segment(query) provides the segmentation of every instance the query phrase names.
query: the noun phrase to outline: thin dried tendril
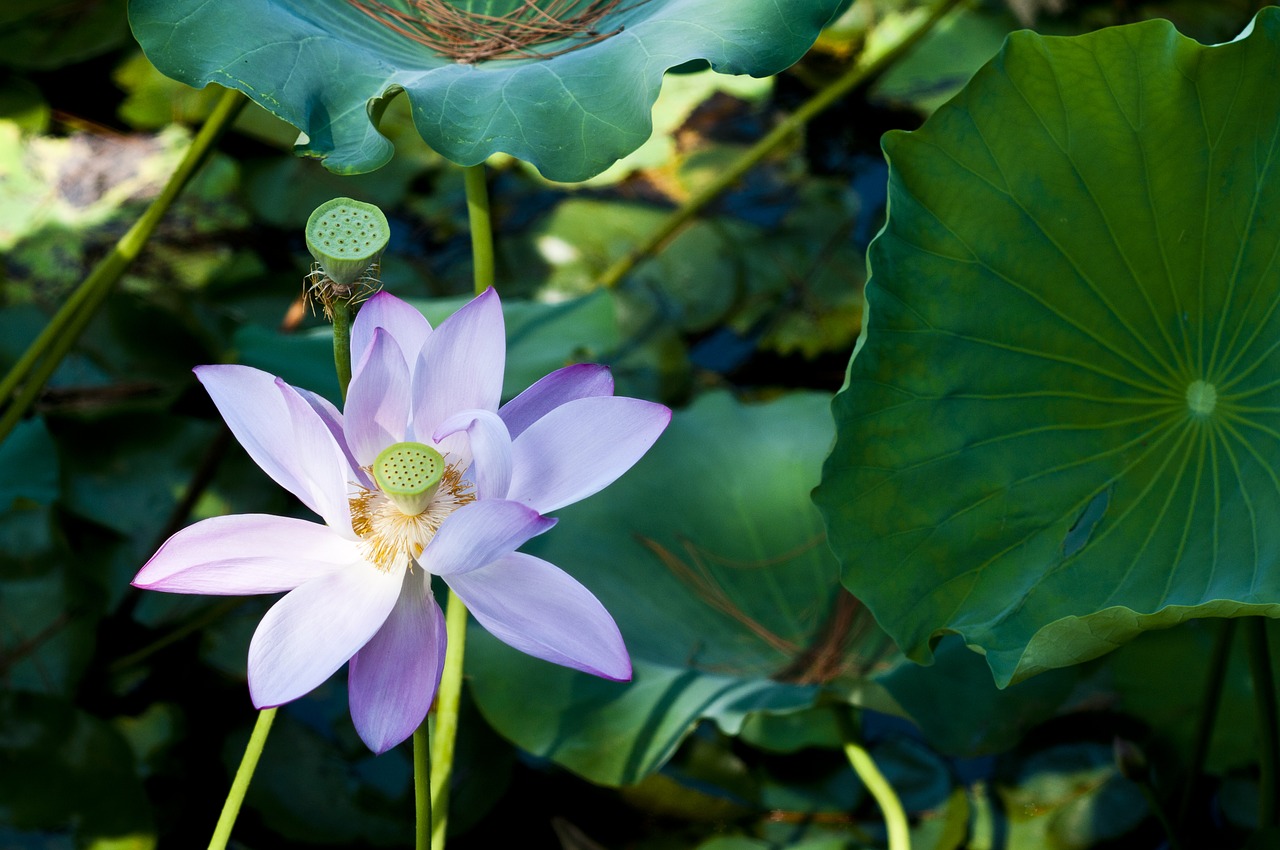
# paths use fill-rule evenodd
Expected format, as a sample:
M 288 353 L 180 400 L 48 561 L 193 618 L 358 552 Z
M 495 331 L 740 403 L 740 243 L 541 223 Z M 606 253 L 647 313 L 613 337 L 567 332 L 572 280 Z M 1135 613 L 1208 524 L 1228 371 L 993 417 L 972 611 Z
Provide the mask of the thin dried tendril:
M 398 34 L 424 45 L 440 55 L 464 64 L 494 59 L 549 58 L 599 42 L 623 31 L 621 26 L 606 32 L 596 31 L 595 24 L 619 5 L 623 0 L 595 0 L 584 5 L 582 0 L 524 0 L 512 11 L 502 15 L 492 15 L 459 8 L 446 0 L 400 0 L 393 2 L 378 0 L 347 0 L 351 5 Z M 572 38 L 573 43 L 548 52 L 536 51 L 534 47 Z

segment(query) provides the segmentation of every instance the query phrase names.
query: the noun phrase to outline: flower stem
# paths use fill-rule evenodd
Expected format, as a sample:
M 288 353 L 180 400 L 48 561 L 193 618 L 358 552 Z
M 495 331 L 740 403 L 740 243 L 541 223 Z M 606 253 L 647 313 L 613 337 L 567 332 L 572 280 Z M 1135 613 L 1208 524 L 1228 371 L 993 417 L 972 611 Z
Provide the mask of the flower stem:
M 213 835 L 208 846 L 209 850 L 222 850 L 226 847 L 245 795 L 260 757 L 277 710 L 276 708 L 268 708 L 260 711 L 240 764 L 225 802 Z
M 342 399 L 345 401 L 352 375 L 351 370 L 350 331 L 353 310 L 350 299 L 336 299 L 331 307 L 333 332 L 334 361 Z
M 843 740 L 843 748 L 850 765 L 876 801 L 885 820 L 888 838 L 888 850 L 910 850 L 910 837 L 907 817 L 899 799 L 892 787 L 878 768 L 868 752 L 858 739 L 859 735 L 847 706 L 837 705 L 835 709 Z
M 450 591 L 447 606 L 446 622 L 447 638 L 445 662 L 437 699 L 435 733 L 431 755 L 431 781 L 434 823 L 432 834 L 432 850 L 444 850 L 447 830 L 449 788 L 457 729 L 462 684 L 468 611 L 456 593 Z
M 44 329 L 0 382 L 0 403 L 10 402 L 0 419 L 0 441 L 4 440 L 22 418 L 118 281 L 144 247 L 157 226 L 185 186 L 210 155 L 218 138 L 233 121 L 247 100 L 237 91 L 226 89 L 161 192 L 142 215 L 63 304 Z
M 479 295 L 495 283 L 494 252 L 490 211 L 486 182 L 484 162 L 464 168 L 464 181 L 468 211 L 473 257 L 475 294 Z
M 651 232 L 642 243 L 613 263 L 599 278 L 599 286 L 613 288 L 638 264 L 656 252 L 687 223 L 773 151 L 789 139 L 811 120 L 857 87 L 882 73 L 927 34 L 960 0 L 941 0 L 921 23 L 909 31 L 890 47 L 866 64 L 855 63 L 846 71 L 822 89 L 735 160 L 713 180 L 679 206 Z
M 415 850 L 431 850 L 432 832 L 433 827 L 432 806 L 429 717 L 424 719 L 413 735 L 413 752 L 416 830 L 415 835 Z
M 1280 826 L 1277 807 L 1277 768 L 1280 764 L 1280 733 L 1278 729 L 1277 702 L 1265 619 L 1257 616 L 1247 617 L 1243 625 L 1246 646 L 1258 715 L 1258 739 L 1260 774 L 1258 825 L 1259 830 Z

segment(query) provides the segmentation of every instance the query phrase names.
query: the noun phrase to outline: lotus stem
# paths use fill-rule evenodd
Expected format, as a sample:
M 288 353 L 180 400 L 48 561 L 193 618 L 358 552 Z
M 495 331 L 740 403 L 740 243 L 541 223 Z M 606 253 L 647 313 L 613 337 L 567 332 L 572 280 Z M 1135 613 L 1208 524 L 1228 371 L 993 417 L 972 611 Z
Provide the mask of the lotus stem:
M 854 771 L 877 802 L 885 821 L 888 840 L 888 850 L 910 850 L 910 836 L 908 820 L 898 796 L 861 742 L 849 708 L 838 704 L 834 708 L 842 735 L 844 752 Z
M 0 442 L 5 439 L 37 398 L 44 385 L 70 350 L 120 278 L 145 246 L 157 226 L 185 186 L 210 155 L 218 138 L 233 122 L 246 100 L 237 90 L 225 90 L 158 197 L 71 295 L 0 383 L 0 404 L 10 401 L 0 420 Z
M 415 806 L 415 850 L 431 850 L 433 825 L 431 779 L 429 715 L 413 734 L 413 751 Z
M 433 850 L 444 850 L 446 842 L 450 783 L 457 730 L 462 685 L 468 612 L 462 600 L 451 590 L 448 598 L 446 618 L 447 641 L 445 662 L 437 698 L 434 738 L 431 754 L 431 792 L 434 821 L 431 846 Z
M 260 757 L 278 708 L 268 708 L 260 711 L 248 743 L 222 810 L 213 835 L 208 846 L 209 850 L 225 850 L 245 795 Z
M 941 0 L 924 20 L 884 52 L 865 65 L 856 63 L 813 96 L 735 160 L 711 182 L 685 201 L 655 228 L 643 242 L 612 264 L 599 278 L 599 286 L 612 289 L 638 264 L 658 251 L 673 236 L 756 165 L 815 117 L 860 85 L 878 76 L 914 46 L 957 4 L 960 0 Z
M 484 162 L 464 168 L 464 179 L 471 237 L 474 272 L 474 291 L 477 296 L 495 283 L 494 248 Z
M 1206 760 L 1221 701 L 1227 666 L 1230 659 L 1230 649 L 1236 629 L 1236 618 L 1225 618 L 1219 622 L 1203 692 L 1196 733 L 1188 765 L 1188 774 L 1184 784 L 1177 812 L 1177 834 L 1184 834 L 1193 796 Z

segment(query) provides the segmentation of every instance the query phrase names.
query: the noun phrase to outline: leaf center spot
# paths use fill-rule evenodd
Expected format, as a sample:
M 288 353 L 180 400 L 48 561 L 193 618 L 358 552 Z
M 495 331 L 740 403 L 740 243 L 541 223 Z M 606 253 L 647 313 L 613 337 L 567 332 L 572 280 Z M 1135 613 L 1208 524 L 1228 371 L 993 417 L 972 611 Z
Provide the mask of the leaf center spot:
M 1195 415 L 1201 417 L 1208 417 L 1213 411 L 1217 402 L 1217 391 L 1214 385 L 1198 378 L 1189 384 L 1186 391 L 1186 401 L 1191 412 Z

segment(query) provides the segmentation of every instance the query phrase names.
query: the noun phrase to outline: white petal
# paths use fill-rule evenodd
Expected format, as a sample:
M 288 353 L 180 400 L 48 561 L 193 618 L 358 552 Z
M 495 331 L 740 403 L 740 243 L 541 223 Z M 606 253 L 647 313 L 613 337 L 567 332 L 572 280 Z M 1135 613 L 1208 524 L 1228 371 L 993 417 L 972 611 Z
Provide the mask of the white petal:
M 490 289 L 461 308 L 442 323 L 428 338 L 418 362 L 413 366 L 414 432 L 419 440 L 433 433 L 438 425 L 456 412 L 472 409 L 496 411 L 500 399 L 505 361 L 505 334 L 500 302 L 495 291 Z
M 612 395 L 614 387 L 612 376 L 608 367 L 592 364 L 577 364 L 554 371 L 540 379 L 499 409 L 498 413 L 506 424 L 513 439 L 525 430 L 535 421 L 562 404 L 580 398 Z
M 378 328 L 362 360 L 361 367 L 350 383 L 346 404 L 345 434 L 358 467 L 370 466 L 382 450 L 405 439 L 409 418 L 410 377 L 408 368 L 398 346 L 384 329 Z
M 482 500 L 463 506 L 447 518 L 418 560 L 426 571 L 435 575 L 449 575 L 476 569 L 514 550 L 531 538 L 548 530 L 555 525 L 556 519 L 541 516 L 526 506 L 515 502 L 500 500 Z
M 613 680 L 624 681 L 631 678 L 631 663 L 621 635 L 613 619 L 591 592 L 555 565 L 523 553 L 513 553 L 480 569 L 444 578 L 480 623 L 496 637 L 522 652 L 558 664 Z
M 405 574 L 404 586 L 392 612 L 376 635 L 351 659 L 349 671 L 349 700 L 353 722 L 362 740 L 375 753 L 385 752 L 408 738 L 426 717 L 439 683 L 445 655 L 446 635 L 444 619 L 421 569 Z
M 414 363 L 431 331 L 430 324 L 418 310 L 387 292 L 382 291 L 375 294 L 361 305 L 351 327 L 352 374 L 358 371 L 360 362 L 372 341 L 377 328 L 385 329 L 400 349 L 406 364 Z
M 290 591 L 306 582 L 361 560 L 355 543 L 344 539 L 327 526 L 302 520 L 265 515 L 235 515 L 210 518 L 185 528 L 173 535 L 147 563 L 131 583 L 137 587 L 169 592 L 217 595 L 243 595 Z
M 403 573 L 385 572 L 362 562 L 307 582 L 286 595 L 269 610 L 257 628 L 250 645 L 248 663 L 250 695 L 256 708 L 279 706 L 308 693 L 332 675 L 377 633 L 394 607 L 401 588 Z
M 638 461 L 657 439 L 670 421 L 671 411 L 664 406 L 636 399 L 621 397 L 593 397 L 567 402 L 541 417 L 513 441 L 513 476 L 507 498 L 526 502 L 541 513 L 547 513 L 591 495 L 614 481 Z
M 433 441 L 439 443 L 452 434 L 464 432 L 468 435 L 470 453 L 472 461 L 472 477 L 476 485 L 476 494 L 479 499 L 502 499 L 506 496 L 512 473 L 511 439 L 503 420 L 495 413 L 483 410 L 467 410 L 449 417 L 438 427 L 432 436 Z

